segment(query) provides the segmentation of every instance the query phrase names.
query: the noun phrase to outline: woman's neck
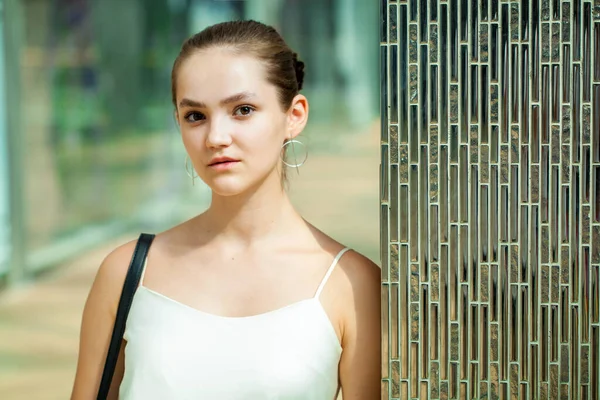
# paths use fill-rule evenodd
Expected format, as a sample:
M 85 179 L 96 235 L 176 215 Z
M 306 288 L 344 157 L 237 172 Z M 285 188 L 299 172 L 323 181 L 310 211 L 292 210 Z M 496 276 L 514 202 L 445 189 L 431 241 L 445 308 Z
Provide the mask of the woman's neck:
M 256 188 L 235 196 L 223 196 L 213 193 L 211 205 L 202 218 L 211 231 L 213 237 L 217 236 L 230 242 L 236 242 L 242 246 L 249 246 L 258 242 L 289 234 L 290 226 L 304 222 L 302 218 L 295 210 L 286 192 L 278 182 L 264 182 Z

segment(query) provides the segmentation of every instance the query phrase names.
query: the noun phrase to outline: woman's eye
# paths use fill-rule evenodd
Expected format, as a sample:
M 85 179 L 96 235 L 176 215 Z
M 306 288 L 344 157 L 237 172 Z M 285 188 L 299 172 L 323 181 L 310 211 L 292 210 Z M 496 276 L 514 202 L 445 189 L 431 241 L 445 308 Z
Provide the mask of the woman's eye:
M 189 122 L 197 122 L 204 119 L 204 115 L 198 112 L 189 112 L 185 117 L 185 119 Z
M 246 116 L 251 114 L 254 110 L 255 109 L 249 106 L 242 106 L 235 110 L 236 115 Z

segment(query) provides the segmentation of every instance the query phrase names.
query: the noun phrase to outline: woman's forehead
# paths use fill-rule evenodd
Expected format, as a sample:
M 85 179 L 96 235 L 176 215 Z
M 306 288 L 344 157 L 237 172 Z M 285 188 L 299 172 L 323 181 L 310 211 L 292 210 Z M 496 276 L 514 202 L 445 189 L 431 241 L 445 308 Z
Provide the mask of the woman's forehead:
M 192 96 L 195 100 L 203 102 L 221 101 L 223 99 L 241 92 L 250 92 L 255 93 L 257 97 L 266 97 L 272 90 L 272 85 L 266 80 L 264 67 L 262 63 L 251 56 L 236 54 L 230 51 L 224 51 L 216 49 L 210 49 L 197 52 L 184 61 L 181 66 L 177 78 L 177 92 L 179 98 L 186 98 Z
M 196 52 L 184 61 L 180 68 L 178 78 L 187 83 L 199 82 L 204 85 L 208 85 L 217 84 L 221 85 L 225 82 L 242 83 L 262 83 L 264 76 L 264 66 L 256 59 L 250 56 L 244 55 L 237 55 L 230 52 L 210 50 Z

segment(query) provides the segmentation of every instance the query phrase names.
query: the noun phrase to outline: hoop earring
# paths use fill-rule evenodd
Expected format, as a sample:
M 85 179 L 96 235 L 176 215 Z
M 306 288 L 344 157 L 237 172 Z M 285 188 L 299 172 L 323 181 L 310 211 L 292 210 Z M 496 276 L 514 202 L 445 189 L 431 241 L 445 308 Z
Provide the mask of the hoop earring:
M 192 184 L 194 187 L 195 183 L 195 178 L 199 175 L 194 176 L 194 169 L 192 164 L 192 172 L 190 173 L 188 165 L 188 158 L 189 158 L 186 154 L 185 161 L 185 168 L 186 172 L 188 175 L 192 180 Z
M 282 146 L 282 150 L 285 150 L 285 147 L 291 143 L 293 144 L 292 147 L 292 151 L 294 154 L 294 159 L 297 160 L 297 158 L 295 152 L 295 145 L 296 143 L 302 145 L 305 149 L 305 155 L 303 159 L 300 163 L 294 164 L 290 164 L 286 162 L 284 157 L 280 157 L 282 158 L 282 162 L 287 166 L 293 168 L 298 168 L 303 165 L 306 161 L 308 157 L 308 151 L 305 145 L 301 142 L 297 140 L 293 139 L 286 141 Z

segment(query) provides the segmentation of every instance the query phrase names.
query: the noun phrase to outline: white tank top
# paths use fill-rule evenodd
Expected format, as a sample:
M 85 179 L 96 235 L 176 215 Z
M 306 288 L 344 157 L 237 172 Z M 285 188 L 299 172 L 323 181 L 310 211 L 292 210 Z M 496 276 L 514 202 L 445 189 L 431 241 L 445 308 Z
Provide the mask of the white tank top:
M 334 400 L 339 392 L 338 369 L 342 349 L 332 324 L 319 299 L 320 293 L 341 256 L 350 249 L 344 248 L 335 258 L 317 289 L 315 296 L 269 312 L 245 317 L 225 317 L 204 312 L 183 304 L 140 285 L 134 296 L 124 334 L 127 344 L 125 348 L 125 368 L 118 399 L 128 400 Z

